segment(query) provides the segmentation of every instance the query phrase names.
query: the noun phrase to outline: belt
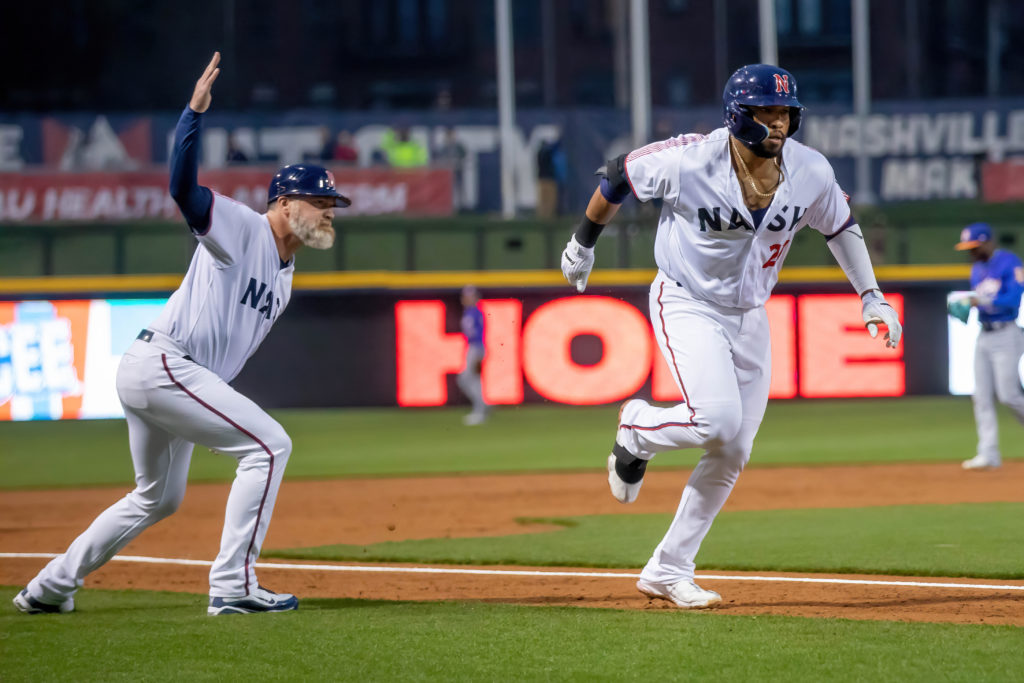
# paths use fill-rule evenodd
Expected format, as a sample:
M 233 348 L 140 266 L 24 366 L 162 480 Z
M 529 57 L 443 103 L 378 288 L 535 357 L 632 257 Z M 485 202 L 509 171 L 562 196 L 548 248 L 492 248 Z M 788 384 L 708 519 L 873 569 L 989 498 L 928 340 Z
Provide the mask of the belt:
M 983 331 L 995 331 L 1012 325 L 1016 325 L 1016 321 L 1012 320 L 1008 320 L 1006 321 L 982 321 L 981 326 Z
M 143 329 L 136 338 L 148 343 L 153 339 L 154 333 L 147 329 Z M 190 355 L 184 355 L 183 357 L 186 361 L 195 362 Z

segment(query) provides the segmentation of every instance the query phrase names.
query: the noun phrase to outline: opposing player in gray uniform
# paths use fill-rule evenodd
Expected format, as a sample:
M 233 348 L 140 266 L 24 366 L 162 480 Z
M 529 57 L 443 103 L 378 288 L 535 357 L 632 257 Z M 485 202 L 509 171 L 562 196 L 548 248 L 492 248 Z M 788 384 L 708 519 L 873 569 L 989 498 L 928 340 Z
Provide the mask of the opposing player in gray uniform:
M 796 232 L 807 226 L 821 233 L 862 301 L 863 320 L 873 338 L 884 324 L 886 346 L 896 347 L 903 331 L 897 315 L 879 290 L 864 240 L 830 164 L 820 153 L 789 138 L 798 130 L 802 111 L 795 79 L 785 70 L 769 65 L 751 65 L 734 72 L 723 92 L 725 126 L 705 135 L 683 135 L 647 145 L 608 163 L 579 227 L 562 254 L 562 269 L 566 279 L 582 293 L 593 265 L 596 238 L 629 193 L 641 201 L 663 200 L 654 250 L 658 273 L 648 294 L 652 324 L 660 348 L 684 401 L 666 409 L 636 398 L 623 404 L 611 454 L 607 458 L 609 487 L 621 503 L 632 503 L 639 494 L 647 462 L 661 451 L 698 447 L 704 451 L 685 488 L 674 521 L 643 570 L 636 587 L 645 594 L 690 609 L 718 604 L 721 596 L 694 583 L 695 558 L 702 541 L 747 462 L 767 406 L 771 371 L 770 334 L 765 306 Z
M 208 615 L 297 610 L 298 598 L 259 586 L 254 566 L 266 534 L 292 443 L 284 428 L 257 405 L 228 385 L 266 336 L 289 301 L 295 254 L 302 245 L 324 250 L 334 245 L 333 208 L 351 203 L 336 191 L 331 174 L 320 166 L 285 166 L 271 181 L 266 215 L 197 184 L 201 118 L 211 103 L 211 88 L 219 73 L 217 52 L 195 85 L 194 92 L 177 125 L 171 161 L 170 190 L 199 243 L 183 281 L 161 313 L 124 354 L 117 373 L 116 388 L 125 413 L 137 487 L 98 516 L 61 556 L 54 558 L 14 599 L 15 606 L 25 613 L 72 612 L 75 595 L 87 575 L 108 561 L 146 528 L 175 512 L 183 499 L 194 444 L 200 444 L 237 460 L 236 476 L 228 498 L 220 550 L 211 568 Z
M 1024 425 L 1024 396 L 1019 368 L 1024 349 L 1024 333 L 1017 323 L 1024 286 L 1024 268 L 1020 258 L 1011 252 L 995 248 L 991 226 L 985 223 L 974 223 L 963 229 L 960 240 L 955 249 L 970 252 L 973 263 L 970 279 L 972 290 L 969 295 L 949 304 L 949 313 L 966 323 L 971 307 L 976 307 L 981 328 L 975 347 L 974 367 L 975 385 L 973 403 L 978 439 L 976 456 L 962 462 L 963 468 L 969 470 L 988 470 L 1000 467 L 1002 463 L 998 442 L 996 400 L 1010 408 L 1017 420 Z

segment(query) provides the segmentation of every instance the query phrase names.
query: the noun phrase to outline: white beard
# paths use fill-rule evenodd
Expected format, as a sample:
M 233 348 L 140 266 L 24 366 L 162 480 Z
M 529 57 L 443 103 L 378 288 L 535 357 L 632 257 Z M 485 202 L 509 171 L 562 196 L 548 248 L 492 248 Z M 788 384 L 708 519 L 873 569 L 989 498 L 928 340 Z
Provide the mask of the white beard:
M 335 234 L 332 228 L 322 229 L 318 227 L 320 219 L 305 219 L 296 215 L 289 217 L 289 226 L 293 234 L 306 246 L 316 249 L 323 250 L 330 249 L 333 245 L 335 238 Z

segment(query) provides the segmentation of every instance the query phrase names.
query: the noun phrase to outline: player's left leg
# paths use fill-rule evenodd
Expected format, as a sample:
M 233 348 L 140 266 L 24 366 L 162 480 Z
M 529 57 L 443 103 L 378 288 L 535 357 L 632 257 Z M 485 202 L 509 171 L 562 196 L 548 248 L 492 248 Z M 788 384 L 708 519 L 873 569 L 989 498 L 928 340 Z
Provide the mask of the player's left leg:
M 464 421 L 467 425 L 479 425 L 486 419 L 488 407 L 483 397 L 481 371 L 481 366 L 484 356 L 484 348 L 478 345 L 469 345 L 466 354 L 466 365 L 463 371 L 457 375 L 457 384 L 471 402 L 473 407 L 471 413 L 465 416 Z
M 994 376 L 995 392 L 999 402 L 1010 408 L 1018 421 L 1024 424 L 1024 389 L 1021 382 L 1020 369 L 1020 362 L 1024 349 L 1024 331 L 1015 326 L 1010 326 L 989 334 L 996 336 L 991 354 Z
M 694 559 L 716 516 L 724 504 L 749 458 L 755 436 L 763 419 L 767 404 L 770 386 L 770 339 L 767 317 L 763 307 L 745 313 L 740 332 L 733 340 L 734 371 L 741 398 L 741 418 L 739 431 L 731 441 L 711 445 L 702 456 L 687 483 L 672 523 L 641 574 L 641 581 L 669 585 L 682 581 L 692 581 L 695 567 Z
M 639 399 L 627 402 L 622 409 L 615 442 L 630 455 L 647 461 L 659 452 L 688 448 L 706 448 L 732 441 L 739 431 L 742 412 L 742 397 L 734 367 L 734 340 L 740 334 L 743 316 L 737 311 L 690 299 L 678 285 L 659 274 L 651 289 L 650 306 L 655 336 L 671 373 L 683 396 L 683 402 L 667 408 L 657 407 Z
M 998 438 L 998 429 L 996 395 L 997 370 L 994 358 L 993 332 L 981 332 L 977 338 L 974 361 L 975 388 L 972 399 L 977 435 L 976 456 L 961 463 L 965 469 L 982 469 L 1001 462 Z
M 194 363 L 167 357 L 167 390 L 151 398 L 151 411 L 159 416 L 165 428 L 195 443 L 203 445 L 215 452 L 234 457 L 238 464 L 226 508 L 220 551 L 210 571 L 211 596 L 232 598 L 255 595 L 260 592 L 254 566 L 267 532 L 286 464 L 291 452 L 291 441 L 283 427 L 252 401 L 235 390 L 215 374 Z

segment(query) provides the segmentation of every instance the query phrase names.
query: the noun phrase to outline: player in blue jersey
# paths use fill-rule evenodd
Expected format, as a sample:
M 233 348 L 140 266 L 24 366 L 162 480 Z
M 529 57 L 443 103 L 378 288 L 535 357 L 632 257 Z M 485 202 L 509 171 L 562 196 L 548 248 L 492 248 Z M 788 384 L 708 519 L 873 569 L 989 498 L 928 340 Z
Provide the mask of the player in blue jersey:
M 996 249 L 991 227 L 984 223 L 974 223 L 963 229 L 957 250 L 970 252 L 973 263 L 970 279 L 972 290 L 969 296 L 949 304 L 949 313 L 966 323 L 971 307 L 977 307 L 981 330 L 977 339 L 974 362 L 975 386 L 973 402 L 978 438 L 977 454 L 961 464 L 968 470 L 984 470 L 997 468 L 1002 464 L 998 444 L 998 427 L 996 411 L 996 400 L 1010 408 L 1019 422 L 1024 423 L 1024 396 L 1019 369 L 1020 360 L 1024 351 L 1024 332 L 1016 322 L 1024 289 L 1024 267 L 1020 258 L 1006 250 Z
M 464 417 L 464 423 L 469 426 L 479 425 L 487 419 L 488 407 L 483 398 L 481 375 L 482 363 L 485 355 L 484 336 L 484 316 L 478 306 L 480 295 L 476 287 L 467 284 L 461 292 L 461 301 L 463 308 L 461 327 L 467 342 L 465 369 L 457 376 L 458 386 L 470 400 L 473 407 L 471 412 Z

